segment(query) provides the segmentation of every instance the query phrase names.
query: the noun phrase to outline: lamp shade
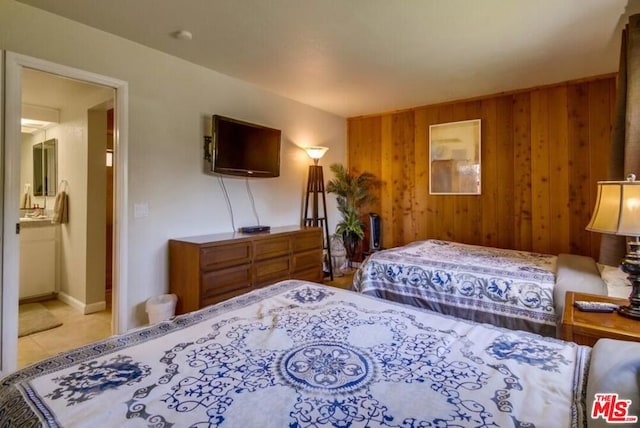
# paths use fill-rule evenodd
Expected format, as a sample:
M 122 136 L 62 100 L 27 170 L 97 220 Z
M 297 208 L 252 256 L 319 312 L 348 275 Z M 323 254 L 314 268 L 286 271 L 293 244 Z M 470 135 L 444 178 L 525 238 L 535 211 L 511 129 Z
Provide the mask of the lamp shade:
M 328 150 L 328 147 L 318 146 L 311 146 L 313 147 L 309 147 L 305 148 L 306 151 L 309 157 L 314 160 L 318 160 L 321 159 Z
M 586 229 L 590 231 L 610 234 L 640 237 L 640 181 L 635 181 L 633 177 L 626 181 L 604 181 L 598 182 L 596 205 L 591 219 Z

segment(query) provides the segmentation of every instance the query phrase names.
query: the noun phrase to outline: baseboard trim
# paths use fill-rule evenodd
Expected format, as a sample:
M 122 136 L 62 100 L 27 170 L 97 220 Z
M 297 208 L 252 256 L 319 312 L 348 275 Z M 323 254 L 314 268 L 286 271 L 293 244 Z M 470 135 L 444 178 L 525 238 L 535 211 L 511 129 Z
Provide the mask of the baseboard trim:
M 19 304 L 23 304 L 41 302 L 51 300 L 55 300 L 57 296 L 57 292 L 51 292 L 53 293 L 49 293 L 42 295 L 34 296 L 26 298 L 23 298 L 19 300 Z
M 106 309 L 106 302 L 104 301 L 88 304 L 86 304 L 63 292 L 58 292 L 58 300 L 63 302 L 76 309 L 85 315 L 88 314 L 102 311 Z

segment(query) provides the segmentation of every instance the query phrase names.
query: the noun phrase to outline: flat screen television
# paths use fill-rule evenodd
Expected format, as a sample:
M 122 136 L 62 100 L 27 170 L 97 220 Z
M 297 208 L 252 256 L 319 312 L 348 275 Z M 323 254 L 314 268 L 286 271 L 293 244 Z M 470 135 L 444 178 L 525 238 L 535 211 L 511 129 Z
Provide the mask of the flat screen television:
M 216 174 L 220 174 L 250 177 L 278 177 L 280 170 L 280 158 L 281 130 L 275 129 L 222 116 L 214 115 L 212 121 L 212 139 L 209 154 L 205 153 L 205 157 L 209 164 L 209 171 Z

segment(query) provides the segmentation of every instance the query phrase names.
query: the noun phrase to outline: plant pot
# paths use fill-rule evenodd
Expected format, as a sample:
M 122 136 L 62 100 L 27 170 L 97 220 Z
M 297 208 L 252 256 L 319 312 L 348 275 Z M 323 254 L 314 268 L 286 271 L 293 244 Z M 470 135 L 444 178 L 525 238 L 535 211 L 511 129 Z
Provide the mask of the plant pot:
M 350 233 L 344 233 L 342 237 L 343 237 L 343 243 L 345 250 L 347 259 L 349 263 L 349 267 L 352 268 L 352 262 L 355 257 L 360 241 L 360 238 L 356 234 Z

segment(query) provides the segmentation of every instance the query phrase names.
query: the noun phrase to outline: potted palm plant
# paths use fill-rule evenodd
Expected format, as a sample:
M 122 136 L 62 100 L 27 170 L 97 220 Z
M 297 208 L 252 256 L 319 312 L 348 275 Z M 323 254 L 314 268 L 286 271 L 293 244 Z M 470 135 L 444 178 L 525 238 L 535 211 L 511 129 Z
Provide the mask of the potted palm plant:
M 371 191 L 379 185 L 379 180 L 372 174 L 368 172 L 357 174 L 353 173 L 341 164 L 331 164 L 330 169 L 335 176 L 327 184 L 327 192 L 336 194 L 338 209 L 342 216 L 342 220 L 337 225 L 335 234 L 341 237 L 345 248 L 347 260 L 351 263 L 356 253 L 357 249 L 365 234 L 364 230 L 365 226 L 360 219 L 363 214 L 361 210 L 378 199 Z

